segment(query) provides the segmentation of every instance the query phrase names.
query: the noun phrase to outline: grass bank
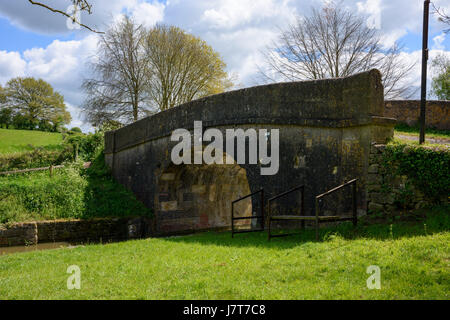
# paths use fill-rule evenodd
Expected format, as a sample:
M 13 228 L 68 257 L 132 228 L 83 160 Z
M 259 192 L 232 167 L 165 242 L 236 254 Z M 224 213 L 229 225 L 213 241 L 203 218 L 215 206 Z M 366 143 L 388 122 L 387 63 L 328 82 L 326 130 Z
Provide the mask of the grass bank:
M 4 223 L 71 218 L 116 217 L 149 215 L 149 211 L 142 203 L 136 200 L 135 196 L 121 185 L 114 181 L 106 168 L 101 153 L 90 169 L 82 169 L 82 163 L 69 165 L 63 169 L 54 170 L 54 174 L 51 178 L 48 171 L 20 174 L 5 176 L 0 176 L 0 224 Z
M 322 242 L 310 241 L 315 238 L 311 229 L 298 236 L 275 239 L 268 243 L 266 233 L 242 234 L 232 239 L 230 233 L 207 233 L 181 237 L 150 239 L 103 245 L 94 245 L 37 252 L 0 256 L 0 299 L 450 299 L 450 271 L 448 267 L 450 252 L 448 244 L 450 240 L 448 207 L 425 212 L 429 217 L 423 221 L 396 223 L 392 226 L 364 221 L 354 230 L 350 224 L 321 229 Z M 67 290 L 67 268 L 71 265 L 78 265 L 81 271 L 81 290 Z M 381 290 L 371 290 L 367 288 L 367 268 L 373 265 L 379 266 L 381 273 Z
M 34 149 L 34 147 L 44 147 L 49 150 L 59 150 L 63 141 L 61 133 L 46 132 L 40 131 L 24 130 L 2 129 L 0 127 L 0 154 L 8 154 L 20 152 L 30 151 Z

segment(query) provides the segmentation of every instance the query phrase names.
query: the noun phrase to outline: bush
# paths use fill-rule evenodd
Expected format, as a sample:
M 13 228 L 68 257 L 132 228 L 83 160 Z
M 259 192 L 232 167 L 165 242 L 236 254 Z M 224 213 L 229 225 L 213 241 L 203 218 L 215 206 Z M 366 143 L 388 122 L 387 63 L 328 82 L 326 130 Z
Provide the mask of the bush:
M 31 151 L 11 154 L 1 155 L 0 153 L 0 171 L 8 171 L 24 169 L 44 167 L 63 164 L 63 163 L 68 161 L 72 161 L 74 153 L 72 146 L 67 145 L 61 150 L 50 150 L 43 147 L 39 147 L 35 148 Z
M 417 188 L 433 201 L 438 201 L 444 197 L 448 199 L 450 191 L 450 152 L 449 148 L 436 146 L 434 147 L 397 143 L 392 143 L 387 146 L 383 156 L 383 168 L 393 176 L 403 175 L 408 177 Z
M 117 217 L 132 216 L 150 216 L 152 212 L 140 202 L 136 200 L 135 196 L 121 185 L 114 181 L 103 161 L 103 153 L 98 151 L 92 167 L 84 170 L 81 161 L 66 168 L 55 170 L 52 178 L 47 172 L 38 172 L 0 177 L 0 223 L 40 220 L 76 218 Z
M 78 127 L 74 127 L 70 129 L 71 132 L 78 133 L 82 133 L 82 130 Z
M 78 148 L 78 154 L 83 160 L 88 161 L 93 161 L 97 152 L 103 147 L 104 139 L 104 133 L 100 131 L 95 132 L 97 133 L 91 133 L 87 135 L 81 134 L 76 134 L 68 138 L 66 144 L 70 145 L 74 149 Z

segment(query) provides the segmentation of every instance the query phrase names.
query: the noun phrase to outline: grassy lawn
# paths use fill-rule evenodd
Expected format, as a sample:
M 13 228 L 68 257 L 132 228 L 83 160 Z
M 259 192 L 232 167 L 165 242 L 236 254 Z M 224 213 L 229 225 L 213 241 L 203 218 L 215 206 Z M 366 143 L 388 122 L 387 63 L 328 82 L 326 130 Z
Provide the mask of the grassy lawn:
M 188 236 L 150 239 L 102 245 L 87 245 L 78 247 L 0 256 L 0 299 L 450 299 L 450 289 L 450 240 L 448 206 L 434 213 L 425 221 L 413 223 L 395 223 L 392 228 L 387 224 L 376 224 L 360 225 L 356 230 L 349 224 L 321 229 L 322 242 L 314 242 L 313 230 L 307 230 L 300 236 L 273 239 L 268 243 L 265 233 L 243 234 L 232 239 L 230 233 L 218 233 L 212 232 Z M 81 290 L 68 290 L 66 286 L 68 275 L 66 271 L 69 265 L 78 265 L 81 270 Z M 368 276 L 366 268 L 375 264 L 381 268 L 381 290 L 368 290 L 366 283 Z
M 397 136 L 401 136 L 406 137 L 410 139 L 416 138 L 418 142 L 420 132 L 420 128 L 416 127 L 410 127 L 406 125 L 399 124 L 395 128 L 394 136 L 399 137 Z M 430 139 L 439 141 L 439 143 L 450 143 L 450 131 L 446 130 L 426 129 L 425 135 L 426 139 Z
M 39 131 L 23 130 L 0 129 L 0 154 L 6 154 L 18 152 L 29 151 L 38 146 L 45 146 L 49 148 L 57 149 L 62 142 L 62 135 L 59 133 L 45 132 Z

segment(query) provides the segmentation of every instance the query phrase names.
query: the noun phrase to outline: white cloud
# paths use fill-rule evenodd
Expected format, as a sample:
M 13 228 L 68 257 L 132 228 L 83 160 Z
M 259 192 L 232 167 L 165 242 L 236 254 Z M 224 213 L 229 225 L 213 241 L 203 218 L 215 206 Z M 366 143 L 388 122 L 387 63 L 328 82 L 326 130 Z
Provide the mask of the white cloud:
M 444 50 L 445 48 L 443 44 L 446 38 L 446 34 L 444 32 L 433 38 L 433 44 L 432 48 L 436 50 Z
M 4 84 L 6 82 L 11 78 L 17 76 L 24 76 L 26 67 L 26 62 L 21 58 L 20 53 L 16 52 L 12 52 L 0 51 L 0 84 Z
M 239 81 L 245 86 L 254 85 L 258 66 L 264 63 L 260 52 L 275 39 L 280 29 L 284 29 L 298 15 L 307 15 L 312 7 L 322 4 L 323 0 L 188 0 L 149 1 L 139 0 L 93 0 L 93 15 L 82 14 L 82 22 L 97 29 L 105 30 L 108 24 L 121 14 L 127 13 L 146 26 L 150 26 L 157 22 L 161 22 L 178 26 L 203 39 L 219 52 L 227 64 L 228 71 L 239 74 Z M 31 48 L 21 53 L 0 51 L 0 82 L 4 83 L 14 76 L 30 76 L 39 77 L 49 82 L 64 95 L 74 119 L 73 125 L 79 126 L 79 112 L 77 108 L 83 100 L 83 94 L 80 89 L 82 78 L 88 70 L 87 65 L 90 56 L 95 50 L 98 37 L 82 29 L 74 34 L 79 38 L 73 41 L 54 41 L 45 48 Z M 407 0 L 342 0 L 343 6 L 351 10 L 371 16 L 375 25 L 380 24 L 383 44 L 389 46 L 405 35 L 417 36 L 419 44 L 422 26 L 423 2 Z M 0 16 L 6 17 L 15 26 L 41 34 L 58 34 L 74 32 L 67 29 L 65 18 L 41 8 L 30 5 L 27 1 L 14 1 L 0 0 Z M 443 26 L 431 15 L 430 36 L 433 42 L 430 58 L 448 47 L 448 38 L 443 37 L 442 32 Z M 419 61 L 410 78 L 415 85 L 420 85 L 420 51 L 414 51 L 409 53 L 405 52 L 403 58 L 407 61 Z M 436 5 L 450 12 L 449 0 L 435 0 Z M 49 0 L 45 2 L 60 9 L 62 0 Z
M 130 14 L 133 16 L 137 23 L 145 25 L 146 27 L 150 27 L 154 25 L 154 24 L 158 22 L 163 21 L 165 5 L 161 3 L 155 2 L 151 4 L 144 2 L 140 3 L 136 2 L 133 6 L 131 6 Z

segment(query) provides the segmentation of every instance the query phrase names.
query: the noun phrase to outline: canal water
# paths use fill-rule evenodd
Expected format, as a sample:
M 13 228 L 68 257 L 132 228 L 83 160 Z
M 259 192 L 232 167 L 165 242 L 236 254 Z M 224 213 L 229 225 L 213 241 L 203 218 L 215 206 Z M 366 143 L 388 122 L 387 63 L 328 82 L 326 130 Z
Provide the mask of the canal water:
M 56 242 L 52 243 L 43 243 L 35 245 L 25 246 L 0 247 L 0 255 L 12 254 L 14 253 L 25 252 L 36 251 L 54 249 L 73 247 L 74 246 L 67 242 Z

